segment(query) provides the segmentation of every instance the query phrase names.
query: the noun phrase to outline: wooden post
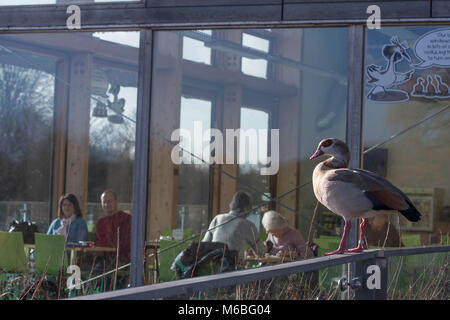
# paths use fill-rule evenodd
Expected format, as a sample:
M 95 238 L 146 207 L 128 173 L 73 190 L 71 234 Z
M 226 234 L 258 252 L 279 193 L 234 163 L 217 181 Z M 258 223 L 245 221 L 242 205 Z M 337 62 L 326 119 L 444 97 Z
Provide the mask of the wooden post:
M 225 139 L 226 129 L 236 129 L 240 128 L 240 112 L 242 104 L 242 87 L 238 85 L 228 85 L 224 87 L 223 100 L 221 104 L 222 108 L 220 115 L 222 115 L 221 128 Z M 231 199 L 238 188 L 238 184 L 236 180 L 229 177 L 222 173 L 219 174 L 219 212 L 213 212 L 213 217 L 219 213 L 228 212 Z M 240 73 L 241 67 L 241 60 L 239 55 L 235 54 L 220 52 L 216 52 L 216 65 L 218 68 L 230 70 Z M 239 30 L 217 30 L 215 36 L 241 44 L 242 32 Z M 239 146 L 237 146 L 237 139 L 235 139 L 234 160 L 234 164 L 222 164 L 220 168 L 237 178 L 239 174 L 239 166 L 237 165 Z M 226 144 L 224 144 L 224 163 L 226 158 Z
M 67 84 L 69 81 L 69 59 L 67 58 L 57 60 L 55 88 L 55 98 L 54 137 L 54 159 L 52 199 L 52 205 L 51 216 L 49 222 L 55 218 L 57 214 L 59 199 L 65 192 L 65 165 L 66 157 L 65 157 L 67 137 L 67 126 L 68 102 L 69 88 Z
M 346 141 L 350 151 L 350 159 L 349 168 L 360 168 L 362 156 L 362 132 L 363 110 L 364 73 L 363 70 L 364 66 L 365 40 L 365 30 L 363 26 L 359 25 L 354 25 L 349 28 L 349 55 L 348 66 L 349 70 L 348 75 L 347 98 L 347 118 Z M 357 219 L 351 222 L 351 228 L 347 242 L 347 247 L 352 248 L 356 247 L 358 242 L 358 229 L 359 227 Z M 355 268 L 355 264 L 350 264 L 344 267 L 344 275 L 348 276 L 352 273 L 350 269 Z M 349 299 L 349 290 L 344 298 Z
M 301 100 L 300 97 L 301 92 L 300 85 L 300 70 L 290 67 L 279 64 L 274 66 L 274 75 L 277 81 L 296 87 L 296 95 L 281 95 L 279 108 L 274 112 L 278 112 L 280 136 L 279 165 L 280 163 L 279 171 L 276 177 L 277 181 L 276 189 L 278 195 L 282 194 L 298 186 L 300 182 L 300 163 L 299 159 L 300 151 L 299 149 Z M 274 45 L 274 53 L 296 61 L 301 61 L 301 55 L 302 47 L 298 44 L 302 43 L 302 30 L 294 29 L 285 29 L 277 31 L 275 28 L 273 31 L 277 35 L 276 39 L 277 41 Z M 299 191 L 295 190 L 278 201 L 296 211 L 299 209 Z M 284 206 L 277 205 L 276 209 L 280 214 L 286 218 L 290 226 L 294 227 L 298 227 L 298 218 L 294 212 L 286 209 Z
M 180 127 L 180 110 L 182 83 L 181 52 L 181 44 L 182 38 L 175 32 L 157 32 L 154 39 L 156 51 L 153 67 L 152 98 L 150 125 L 150 153 L 149 188 L 148 192 L 149 202 L 149 210 L 147 222 L 147 239 L 151 240 L 160 236 L 163 230 L 176 228 L 177 202 L 177 166 L 172 162 L 171 153 L 174 146 L 169 142 L 173 131 Z M 167 60 L 171 63 L 160 63 L 160 59 Z
M 67 154 L 66 167 L 66 183 L 65 192 L 75 194 L 78 199 L 84 218 L 86 214 L 86 207 L 88 183 L 88 166 L 89 144 L 90 104 L 90 99 L 93 56 L 89 53 L 79 53 L 71 56 L 70 67 L 70 77 L 71 89 L 69 93 L 69 112 Z

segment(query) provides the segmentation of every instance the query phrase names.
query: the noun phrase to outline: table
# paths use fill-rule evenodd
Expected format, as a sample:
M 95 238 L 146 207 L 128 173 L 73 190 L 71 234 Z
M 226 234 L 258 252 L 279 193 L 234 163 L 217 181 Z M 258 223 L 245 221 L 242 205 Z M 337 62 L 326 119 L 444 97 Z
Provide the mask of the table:
M 99 247 L 95 246 L 91 247 L 73 247 L 69 246 L 68 248 L 66 245 L 66 251 L 70 251 L 71 252 L 70 259 L 70 264 L 76 264 L 77 260 L 77 257 L 76 257 L 78 253 L 93 253 L 97 254 L 99 253 L 116 252 L 116 248 L 106 247 Z M 35 244 L 24 244 L 25 249 L 29 252 L 31 249 L 35 249 Z

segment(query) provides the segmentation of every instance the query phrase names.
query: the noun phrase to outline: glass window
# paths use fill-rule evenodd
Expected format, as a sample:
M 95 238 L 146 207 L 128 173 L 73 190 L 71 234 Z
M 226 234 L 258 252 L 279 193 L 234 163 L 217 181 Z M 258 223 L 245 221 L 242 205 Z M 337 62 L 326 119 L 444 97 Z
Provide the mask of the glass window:
M 247 191 L 252 197 L 253 204 L 258 205 L 264 203 L 269 203 L 271 196 L 270 176 L 262 175 L 260 173 L 261 168 L 265 167 L 268 162 L 268 149 L 269 135 L 271 127 L 269 120 L 270 114 L 268 111 L 249 107 L 241 107 L 240 129 L 243 131 L 239 141 L 239 186 Z M 261 228 L 260 221 L 262 212 L 266 209 L 268 209 L 268 205 L 258 210 L 248 217 L 256 226 L 259 231 Z
M 210 189 L 209 180 L 210 172 L 209 159 L 208 154 L 202 153 L 210 144 L 211 136 L 208 131 L 211 127 L 212 105 L 211 101 L 188 97 L 183 96 L 181 101 L 180 120 L 180 128 L 187 131 L 180 133 L 181 144 L 182 162 L 179 167 L 178 190 L 178 207 L 177 228 L 198 234 L 208 226 L 209 220 L 209 211 Z
M 57 218 L 59 198 L 68 192 L 75 195 L 79 203 L 83 219 L 89 232 L 85 240 L 94 241 L 98 247 L 116 246 L 117 231 L 106 232 L 108 238 L 102 242 L 95 238 L 98 219 L 121 211 L 121 221 L 131 222 L 133 171 L 135 155 L 139 43 L 139 32 L 82 33 L 11 34 L 0 36 L 0 134 L 2 142 L 0 146 L 0 212 L 0 231 L 6 231 L 14 218 L 29 220 L 37 224 L 39 233 L 47 233 L 50 223 Z M 120 225 L 120 239 L 119 266 L 129 262 L 129 249 L 126 243 L 131 236 L 130 223 Z M 104 190 L 113 190 L 117 196 L 118 210 L 103 210 L 100 203 L 100 197 Z M 88 254 L 80 256 L 79 265 L 83 270 L 91 270 L 94 262 Z M 125 287 L 128 281 L 126 268 L 116 288 Z M 106 265 L 104 270 L 115 267 L 115 263 Z
M 367 30 L 367 46 L 365 62 L 366 82 L 364 113 L 364 145 L 367 150 L 364 155 L 365 167 L 382 175 L 405 192 L 422 215 L 420 222 L 409 222 L 402 214 L 384 217 L 372 222 L 378 230 L 387 225 L 395 232 L 395 238 L 400 237 L 404 245 L 415 245 L 439 243 L 443 235 L 449 232 L 448 225 L 449 219 L 448 210 L 450 203 L 447 157 L 450 133 L 450 111 L 447 107 L 450 96 L 450 71 L 450 56 L 447 47 L 449 43 L 450 28 L 437 26 L 431 27 L 408 27 L 386 27 L 381 30 Z M 380 238 L 384 239 L 385 235 L 380 233 Z
M 15 219 L 30 219 L 37 223 L 39 232 L 45 232 L 49 221 L 49 212 L 51 208 L 51 193 L 53 130 L 53 125 L 55 110 L 54 104 L 55 88 L 56 58 L 50 55 L 34 52 L 32 48 L 20 49 L 11 42 L 11 37 L 0 36 L 0 135 L 1 139 L 0 148 L 0 212 L 0 231 L 7 231 L 11 222 Z
M 244 56 L 242 59 L 242 71 L 244 74 L 251 75 L 257 77 L 263 78 L 267 78 L 268 61 L 266 59 L 250 58 Z M 269 40 L 246 33 L 242 33 L 242 43 L 244 47 L 248 47 L 262 52 L 263 53 L 268 53 L 270 46 L 270 42 Z
M 261 232 L 260 218 L 267 209 L 275 209 L 286 218 L 290 226 L 300 230 L 304 239 L 308 237 L 316 201 L 311 183 L 313 169 L 317 162 L 309 160 L 321 139 L 334 136 L 345 140 L 347 95 L 348 39 L 348 28 L 292 28 L 287 29 L 225 29 L 215 30 L 213 39 L 192 30 L 158 31 L 154 33 L 151 122 L 150 129 L 151 134 L 148 220 L 147 227 L 147 239 L 156 239 L 163 235 L 170 235 L 170 230 L 186 227 L 188 210 L 179 206 L 189 207 L 189 216 L 194 234 L 205 232 L 210 222 L 216 215 L 229 212 L 231 199 L 237 190 L 247 190 L 253 197 L 253 214 L 249 218 Z M 206 128 L 212 128 L 211 135 L 203 136 L 203 144 L 198 144 L 201 156 L 211 159 L 211 164 L 180 163 L 184 156 L 193 159 L 185 150 L 189 145 L 193 151 L 196 138 L 186 138 L 176 130 L 190 127 L 189 137 L 196 118 L 204 124 L 198 135 Z M 341 218 L 321 208 L 311 233 L 316 237 L 327 235 L 339 238 Z M 208 47 L 211 60 L 188 61 L 187 54 L 195 55 L 197 51 L 182 42 L 187 38 L 194 38 Z M 332 216 L 334 220 L 320 228 L 325 216 Z M 193 211 L 194 205 L 198 205 L 209 212 Z
M 202 39 L 205 38 L 210 39 L 212 35 L 212 30 L 198 30 L 187 33 L 187 35 L 183 37 L 183 50 L 182 54 L 184 59 L 200 63 L 211 64 L 211 48 L 207 47 L 205 43 Z

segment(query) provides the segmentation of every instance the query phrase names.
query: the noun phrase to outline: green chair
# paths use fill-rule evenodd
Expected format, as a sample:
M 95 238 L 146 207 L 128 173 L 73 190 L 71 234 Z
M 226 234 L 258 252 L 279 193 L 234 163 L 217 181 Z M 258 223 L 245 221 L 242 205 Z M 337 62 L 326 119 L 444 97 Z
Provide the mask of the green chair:
M 0 232 L 0 269 L 5 270 L 3 271 L 19 273 L 27 271 L 27 264 L 26 259 L 22 232 Z
M 65 240 L 63 235 L 50 235 L 35 233 L 35 271 L 41 274 L 45 273 L 48 275 L 59 275 L 61 267 L 64 267 L 63 273 L 65 272 L 65 268 L 67 265 L 67 256 L 68 255 L 64 255 L 65 250 Z M 64 261 L 63 258 L 63 254 L 64 256 Z

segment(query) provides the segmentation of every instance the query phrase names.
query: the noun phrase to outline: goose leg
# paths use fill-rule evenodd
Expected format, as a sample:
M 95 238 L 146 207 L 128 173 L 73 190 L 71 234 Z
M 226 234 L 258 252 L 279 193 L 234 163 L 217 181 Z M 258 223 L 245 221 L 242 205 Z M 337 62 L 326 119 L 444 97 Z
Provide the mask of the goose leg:
M 347 251 L 346 246 L 346 245 L 348 234 L 350 230 L 351 226 L 351 224 L 350 220 L 345 222 L 344 231 L 340 244 L 338 249 L 334 251 L 325 253 L 324 255 L 326 256 L 336 254 L 342 254 Z
M 345 252 L 350 252 L 357 253 L 362 252 L 365 248 L 365 227 L 367 222 L 367 218 L 363 218 L 362 222 L 360 225 L 360 239 L 359 243 L 357 247 L 352 249 L 349 249 Z

